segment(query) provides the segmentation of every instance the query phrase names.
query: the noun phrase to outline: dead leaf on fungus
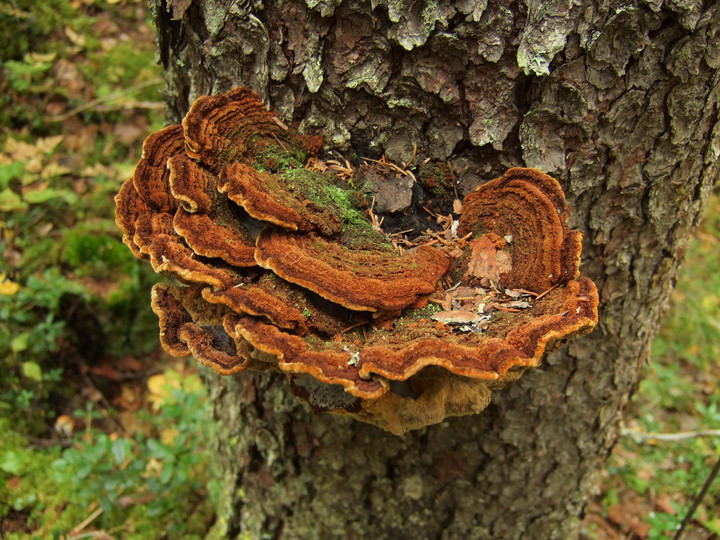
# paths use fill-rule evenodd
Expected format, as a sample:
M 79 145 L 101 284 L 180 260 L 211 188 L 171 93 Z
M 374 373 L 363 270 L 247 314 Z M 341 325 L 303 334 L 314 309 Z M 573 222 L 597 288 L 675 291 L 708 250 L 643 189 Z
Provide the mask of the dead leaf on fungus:
M 479 280 L 479 284 L 484 287 L 490 287 L 500 283 L 500 276 L 512 270 L 512 261 L 511 257 L 507 252 L 503 251 L 506 241 L 502 238 L 494 234 L 490 233 L 481 236 L 481 237 L 470 242 L 470 258 L 465 276 L 467 282 L 472 283 L 475 277 Z
M 319 167 L 320 137 L 301 135 L 281 122 L 252 91 L 238 87 L 225 95 L 199 98 L 181 124 L 148 136 L 138 168 L 116 196 L 116 218 L 125 242 L 137 257 L 148 259 L 156 271 L 176 279 L 176 285 L 157 284 L 153 289 L 152 308 L 159 318 L 161 344 L 171 355 L 191 355 L 224 376 L 248 369 L 271 369 L 288 375 L 292 391 L 315 409 L 349 415 L 397 434 L 442 421 L 445 417 L 478 413 L 489 404 L 491 392 L 514 382 L 527 368 L 539 365 L 545 352 L 572 337 L 590 331 L 597 321 L 597 291 L 590 279 L 579 277 L 580 233 L 567 229 L 568 208 L 558 182 L 538 170 L 515 168 L 478 188 L 453 208 L 462 212 L 458 221 L 445 215 L 448 230 L 432 239 L 410 239 L 398 250 L 397 239 L 383 233 L 372 211 L 356 201 L 362 198 L 347 180 L 353 168 Z
M 484 318 L 477 313 L 465 310 L 456 310 L 442 311 L 435 314 L 431 317 L 434 320 L 447 324 L 471 324 L 479 322 Z

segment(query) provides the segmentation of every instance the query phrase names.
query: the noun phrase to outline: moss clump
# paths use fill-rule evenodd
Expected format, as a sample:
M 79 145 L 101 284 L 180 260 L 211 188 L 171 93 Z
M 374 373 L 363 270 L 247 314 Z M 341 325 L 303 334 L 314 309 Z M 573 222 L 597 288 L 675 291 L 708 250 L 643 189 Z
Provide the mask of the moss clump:
M 269 144 L 256 155 L 253 167 L 257 170 L 270 172 L 275 174 L 295 170 L 304 170 L 304 164 L 308 157 L 307 152 L 301 148 L 291 145 L 281 146 L 277 144 Z
M 324 190 L 337 204 L 341 210 L 338 216 L 342 223 L 343 241 L 346 246 L 352 249 L 372 249 L 382 251 L 391 251 L 393 247 L 384 235 L 373 228 L 365 213 L 360 211 L 353 203 L 358 201 L 356 192 L 333 185 L 327 185 Z
M 392 246 L 386 236 L 373 228 L 363 208 L 366 202 L 362 194 L 330 173 L 324 173 L 306 169 L 304 165 L 308 156 L 306 151 L 300 147 L 292 145 L 269 144 L 257 153 L 253 167 L 258 170 L 278 175 L 295 197 L 299 194 L 319 208 L 326 210 L 342 222 L 342 243 L 350 249 L 367 249 L 383 251 L 393 251 Z
M 308 170 L 303 168 L 284 170 L 281 176 L 293 192 L 299 192 L 308 200 L 318 207 L 327 210 L 338 218 L 342 224 L 342 243 L 350 249 L 369 249 L 385 251 L 392 250 L 391 244 L 383 234 L 375 230 L 365 214 L 357 208 L 358 198 L 355 191 L 336 184 L 336 179 L 331 175 Z
M 451 171 L 446 163 L 429 162 L 421 168 L 418 174 L 418 182 L 436 198 L 445 199 L 454 197 L 454 179 Z
M 411 319 L 429 318 L 442 310 L 441 306 L 437 304 L 433 303 L 428 303 L 425 307 L 418 309 L 414 309 L 408 310 L 407 317 Z

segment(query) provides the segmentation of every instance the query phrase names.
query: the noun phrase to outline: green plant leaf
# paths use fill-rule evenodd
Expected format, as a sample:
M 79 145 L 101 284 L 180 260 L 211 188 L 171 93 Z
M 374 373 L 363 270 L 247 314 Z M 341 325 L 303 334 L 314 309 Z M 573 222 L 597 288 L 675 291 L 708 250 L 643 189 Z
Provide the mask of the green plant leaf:
M 112 442 L 111 449 L 112 454 L 116 464 L 120 464 L 124 462 L 126 455 L 126 439 L 119 438 Z
M 8 188 L 11 180 L 15 178 L 20 178 L 23 174 L 25 170 L 25 164 L 20 161 L 13 161 L 12 163 L 5 165 L 0 165 L 0 188 L 4 189 Z
M 0 191 L 0 211 L 5 212 L 21 212 L 27 210 L 28 204 L 21 199 L 15 192 L 7 188 Z
M 18 475 L 22 473 L 30 458 L 28 454 L 23 452 L 13 450 L 9 450 L 2 454 L 0 458 L 0 470 L 13 475 Z
M 45 188 L 26 192 L 23 197 L 26 202 L 32 204 L 38 204 L 47 202 L 55 199 L 59 199 L 69 204 L 75 204 L 79 197 L 72 191 L 68 189 Z
M 42 382 L 42 369 L 39 364 L 33 361 L 29 361 L 22 364 L 22 372 L 25 377 L 38 382 Z
M 174 467 L 171 462 L 164 465 L 159 479 L 162 484 L 167 485 L 170 481 L 173 475 L 174 471 Z
M 29 340 L 31 333 L 28 331 L 20 334 L 14 337 L 11 341 L 10 346 L 12 351 L 16 353 L 24 351 L 27 349 Z M 23 365 L 23 373 L 26 377 L 25 370 L 25 365 Z

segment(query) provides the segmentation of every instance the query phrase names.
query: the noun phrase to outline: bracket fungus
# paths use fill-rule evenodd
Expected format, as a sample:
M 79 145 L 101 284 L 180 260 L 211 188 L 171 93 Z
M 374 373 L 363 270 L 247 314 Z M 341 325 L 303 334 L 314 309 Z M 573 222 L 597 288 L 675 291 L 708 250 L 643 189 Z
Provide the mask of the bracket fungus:
M 590 331 L 597 322 L 598 295 L 593 282 L 579 275 L 581 234 L 566 227 L 569 210 L 558 181 L 535 169 L 514 168 L 470 193 L 463 202 L 461 215 L 442 249 L 418 236 L 410 249 L 402 250 L 382 230 L 351 182 L 306 164 L 320 150 L 321 138 L 299 134 L 266 109 L 257 95 L 241 87 L 224 95 L 199 98 L 181 123 L 148 136 L 134 176 L 124 183 L 116 198 L 116 218 L 125 242 L 137 257 L 149 260 L 154 270 L 175 281 L 154 286 L 151 307 L 159 318 L 161 345 L 173 356 L 191 355 L 224 376 L 250 368 L 271 369 L 287 374 L 292 391 L 315 409 L 350 415 L 397 434 L 442 421 L 445 417 L 477 413 L 489 404 L 491 392 L 514 382 L 527 368 L 540 366 L 544 353 L 573 337 Z

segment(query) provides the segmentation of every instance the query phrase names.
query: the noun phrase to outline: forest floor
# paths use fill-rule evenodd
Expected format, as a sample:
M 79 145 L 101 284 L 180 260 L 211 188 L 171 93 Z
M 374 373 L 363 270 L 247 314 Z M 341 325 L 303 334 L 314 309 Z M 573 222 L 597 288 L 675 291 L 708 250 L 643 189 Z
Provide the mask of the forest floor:
M 160 68 L 155 64 L 154 35 L 143 0 L 18 0 L 0 5 L 0 30 L 5 37 L 0 78 L 0 241 L 3 261 L 0 271 L 0 503 L 0 536 L 4 538 L 204 538 L 213 523 L 216 491 L 206 442 L 213 436 L 194 362 L 168 358 L 157 346 L 157 322 L 149 307 L 148 291 L 156 276 L 131 256 L 115 226 L 113 196 L 135 167 L 146 135 L 164 125 Z M 600 539 L 672 537 L 720 453 L 720 395 L 717 390 L 720 371 L 720 199 L 716 192 L 709 202 L 705 221 L 692 240 L 667 317 L 612 455 L 597 498 L 589 503 L 582 536 Z M 720 484 L 718 480 L 704 497 L 684 538 L 705 538 L 720 534 Z

